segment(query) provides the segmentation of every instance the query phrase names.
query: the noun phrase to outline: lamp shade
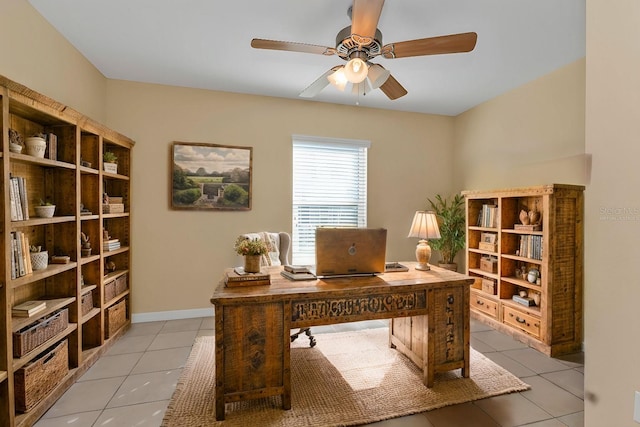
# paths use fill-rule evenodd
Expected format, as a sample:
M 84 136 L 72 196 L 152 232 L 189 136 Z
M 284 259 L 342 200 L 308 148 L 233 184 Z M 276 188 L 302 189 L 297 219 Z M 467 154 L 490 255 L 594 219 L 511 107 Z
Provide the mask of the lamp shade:
M 368 73 L 368 77 L 371 84 L 372 89 L 376 89 L 383 85 L 386 82 L 390 75 L 390 71 L 386 70 L 385 68 L 378 64 L 374 64 L 370 66 Z
M 334 73 L 330 74 L 327 78 L 331 84 L 339 90 L 344 91 L 348 81 L 345 74 L 344 67 L 339 67 Z
M 437 221 L 436 214 L 432 211 L 417 211 L 414 216 L 408 237 L 416 237 L 425 240 L 434 239 L 438 239 L 441 237 Z
M 348 81 L 352 83 L 359 83 L 366 79 L 368 72 L 368 67 L 366 63 L 361 59 L 356 57 L 348 61 L 344 68 L 344 73 Z

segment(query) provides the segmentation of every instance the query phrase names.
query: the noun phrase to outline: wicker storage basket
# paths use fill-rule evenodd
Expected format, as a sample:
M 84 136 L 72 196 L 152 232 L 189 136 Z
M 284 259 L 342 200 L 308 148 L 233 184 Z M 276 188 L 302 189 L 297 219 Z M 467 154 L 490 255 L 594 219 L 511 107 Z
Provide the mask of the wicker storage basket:
M 107 310 L 107 314 L 105 318 L 106 322 L 106 338 L 109 338 L 115 334 L 126 322 L 126 300 L 123 300 L 106 309 Z
M 126 273 L 117 278 L 115 281 L 115 289 L 116 295 L 119 295 L 124 292 L 129 288 L 128 285 L 128 278 Z
M 115 298 L 116 294 L 116 282 L 117 281 L 113 280 L 104 285 L 104 298 L 105 302 L 108 302 Z
M 81 310 L 82 316 L 83 316 L 89 313 L 93 308 L 93 292 L 94 291 L 90 290 L 88 292 L 84 293 L 81 297 Z
M 68 325 L 68 309 L 65 308 L 57 312 L 51 314 L 38 320 L 34 323 L 18 331 L 13 333 L 13 356 L 18 358 L 23 356 L 32 350 L 66 329 Z
M 31 362 L 20 369 L 16 370 L 14 378 L 15 402 L 16 410 L 22 412 L 26 412 L 30 410 L 49 394 L 68 373 L 68 348 L 67 339 L 59 343 L 53 348 L 47 351 Z

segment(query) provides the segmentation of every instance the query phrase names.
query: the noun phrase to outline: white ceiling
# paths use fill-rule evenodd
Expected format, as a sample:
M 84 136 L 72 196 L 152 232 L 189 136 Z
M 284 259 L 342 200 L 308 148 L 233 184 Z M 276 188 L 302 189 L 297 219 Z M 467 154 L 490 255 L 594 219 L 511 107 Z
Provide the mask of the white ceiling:
M 326 56 L 304 53 L 254 49 L 249 46 L 252 37 L 306 43 L 334 47 L 337 32 L 351 23 L 346 12 L 352 0 L 30 0 L 31 4 L 73 45 L 108 78 L 297 99 L 300 92 L 331 67 L 345 63 L 337 56 Z M 449 115 L 456 115 L 500 94 L 537 78 L 585 56 L 585 0 L 388 0 L 384 6 L 378 27 L 383 33 L 383 44 L 421 38 L 473 31 L 479 35 L 476 48 L 469 53 L 389 59 L 378 57 L 374 61 L 384 66 L 409 91 L 405 97 L 391 101 L 378 89 L 359 99 L 348 91 L 343 93 L 329 85 L 312 101 L 364 106 L 396 110 Z

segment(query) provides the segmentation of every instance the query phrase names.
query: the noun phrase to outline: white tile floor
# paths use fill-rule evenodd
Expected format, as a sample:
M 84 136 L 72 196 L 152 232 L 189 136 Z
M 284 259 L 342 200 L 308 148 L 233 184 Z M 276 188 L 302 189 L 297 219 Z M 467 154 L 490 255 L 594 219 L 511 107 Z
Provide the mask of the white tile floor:
M 213 318 L 199 318 L 160 322 L 140 323 L 132 325 L 131 329 L 73 385 L 34 426 L 38 427 L 94 427 L 159 426 L 196 336 L 213 335 Z M 584 355 L 580 353 L 559 359 L 549 358 L 511 338 L 472 320 L 472 346 L 531 385 L 530 391 L 499 396 L 372 424 L 378 427 L 482 427 L 486 426 L 577 427 L 584 425 L 583 398 L 583 371 Z M 322 333 L 387 326 L 385 321 L 370 321 L 314 328 L 314 332 L 320 340 Z

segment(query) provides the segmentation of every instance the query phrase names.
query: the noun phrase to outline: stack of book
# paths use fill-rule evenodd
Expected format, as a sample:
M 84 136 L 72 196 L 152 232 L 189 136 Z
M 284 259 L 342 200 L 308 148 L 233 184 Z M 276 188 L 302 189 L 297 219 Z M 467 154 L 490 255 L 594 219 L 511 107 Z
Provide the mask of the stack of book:
M 31 263 L 29 238 L 21 231 L 11 232 L 11 278 L 14 279 L 24 276 L 33 272 Z
M 103 251 L 112 251 L 120 248 L 121 246 L 119 239 L 108 239 L 110 240 L 105 240 L 103 243 Z
M 9 187 L 10 191 L 10 204 L 11 220 L 16 221 L 29 220 L 29 214 L 28 199 L 26 191 L 26 181 L 24 177 L 12 177 L 10 179 L 10 183 Z
M 17 305 L 12 308 L 12 315 L 16 317 L 30 317 L 46 308 L 46 301 L 35 300 L 31 300 Z
M 253 286 L 266 285 L 270 285 L 270 275 L 267 273 L 246 273 L 242 267 L 237 267 L 237 268 L 226 271 L 225 276 L 225 286 L 228 287 Z
M 281 275 L 290 280 L 315 280 L 316 276 L 305 266 L 298 266 L 284 265 Z

